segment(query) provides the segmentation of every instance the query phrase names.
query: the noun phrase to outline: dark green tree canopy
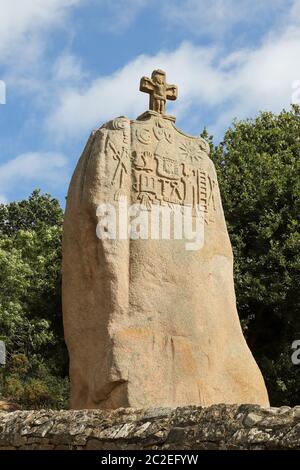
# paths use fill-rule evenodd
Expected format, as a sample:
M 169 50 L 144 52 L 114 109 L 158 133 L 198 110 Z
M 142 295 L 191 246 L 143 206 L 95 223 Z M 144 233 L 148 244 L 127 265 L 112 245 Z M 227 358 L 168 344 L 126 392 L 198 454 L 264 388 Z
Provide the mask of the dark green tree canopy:
M 283 110 L 278 116 L 268 112 L 261 113 L 255 120 L 235 121 L 232 127 L 226 133 L 223 142 L 214 148 L 211 138 L 212 157 L 217 169 L 224 210 L 235 257 L 235 280 L 238 308 L 248 343 L 255 355 L 263 371 L 273 404 L 297 404 L 300 399 L 300 371 L 291 361 L 291 346 L 293 341 L 300 338 L 300 106 L 293 106 L 290 111 Z
M 56 200 L 35 190 L 28 200 L 0 206 L 0 339 L 5 341 L 8 359 L 6 367 L 2 372 L 2 384 L 0 381 L 0 390 L 3 394 L 25 406 L 64 406 L 66 394 L 67 355 L 63 339 L 61 304 L 61 240 L 63 212 Z

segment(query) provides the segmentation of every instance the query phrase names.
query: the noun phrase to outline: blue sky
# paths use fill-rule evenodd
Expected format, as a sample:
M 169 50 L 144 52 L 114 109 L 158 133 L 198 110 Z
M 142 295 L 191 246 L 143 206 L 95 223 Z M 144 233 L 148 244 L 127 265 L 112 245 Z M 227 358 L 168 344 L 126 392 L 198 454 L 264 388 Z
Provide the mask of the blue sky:
M 0 104 L 0 202 L 18 200 L 28 196 L 37 187 L 64 201 L 70 177 L 90 132 L 112 118 L 123 114 L 133 119 L 148 108 L 148 97 L 138 91 L 140 76 L 150 74 L 154 68 L 163 68 L 167 73 L 168 82 L 179 86 L 179 99 L 168 106 L 168 112 L 177 115 L 177 125 L 186 132 L 198 135 L 205 125 L 218 141 L 234 118 L 244 118 L 254 116 L 261 110 L 279 111 L 300 100 L 300 0 L 42 0 L 0 0 L 0 102 L 4 101 L 3 85 L 6 84 L 6 104 Z

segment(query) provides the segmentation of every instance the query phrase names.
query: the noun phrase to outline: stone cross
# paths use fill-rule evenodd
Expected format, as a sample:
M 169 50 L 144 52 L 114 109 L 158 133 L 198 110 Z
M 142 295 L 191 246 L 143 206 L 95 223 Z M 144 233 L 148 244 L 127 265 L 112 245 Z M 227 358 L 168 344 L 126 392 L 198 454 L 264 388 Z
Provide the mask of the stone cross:
M 156 111 L 160 114 L 165 114 L 166 102 L 167 99 L 172 100 L 176 100 L 178 95 L 178 91 L 177 86 L 173 85 L 166 84 L 166 74 L 164 71 L 157 69 L 152 72 L 151 79 L 147 77 L 142 77 L 140 83 L 140 91 L 150 94 L 150 102 L 149 106 L 150 110 Z

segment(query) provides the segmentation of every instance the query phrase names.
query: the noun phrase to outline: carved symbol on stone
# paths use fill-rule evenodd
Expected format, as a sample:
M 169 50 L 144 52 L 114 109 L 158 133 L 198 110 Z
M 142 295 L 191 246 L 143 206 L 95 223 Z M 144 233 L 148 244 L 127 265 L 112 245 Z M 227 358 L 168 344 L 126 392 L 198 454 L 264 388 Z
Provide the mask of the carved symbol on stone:
M 137 199 L 141 201 L 141 204 L 145 207 L 150 210 L 151 208 L 151 202 L 155 199 L 157 192 L 157 177 L 153 172 L 149 174 L 148 172 L 144 174 L 145 168 L 139 168 L 135 165 L 135 169 L 133 172 L 133 177 L 135 182 L 133 184 L 133 190 L 138 192 Z M 149 152 L 146 153 L 153 157 L 153 155 Z M 143 156 L 143 154 L 139 156 Z
M 214 212 L 216 212 L 215 196 L 215 192 L 217 184 L 215 180 L 214 180 L 209 176 L 208 175 L 209 191 L 208 200 L 207 204 L 209 213 L 210 213 L 210 221 L 213 222 L 214 220 Z
M 140 177 L 140 191 L 143 192 L 149 192 L 155 194 L 156 194 L 156 178 L 153 176 L 141 174 Z
M 196 177 L 197 171 L 195 167 L 185 163 L 183 164 L 182 165 L 182 175 L 181 179 L 184 185 L 184 203 L 193 206 L 191 207 L 195 207 L 198 201 L 197 200 L 198 195 L 197 194 L 197 179 Z
M 169 129 L 165 128 L 165 137 L 168 142 L 171 143 L 173 142 L 173 133 L 171 129 Z
M 185 152 L 185 161 L 173 157 L 170 151 L 170 147 L 166 147 L 164 141 L 159 141 L 153 154 L 149 150 L 141 151 L 134 151 L 132 154 L 133 179 L 132 188 L 134 192 L 133 197 L 135 201 L 140 201 L 146 210 L 151 210 L 152 204 L 156 203 L 172 205 L 188 206 L 192 207 L 193 215 L 200 210 L 203 215 L 206 225 L 214 221 L 213 212 L 216 211 L 215 198 L 215 189 L 217 184 L 205 169 L 195 165 L 195 157 L 202 158 L 199 142 L 186 140 L 181 146 L 182 152 Z M 159 132 L 164 132 L 164 128 L 158 125 L 156 128 Z
M 169 179 L 178 179 L 180 178 L 179 169 L 179 164 L 177 161 L 167 157 L 162 157 L 156 156 L 158 162 L 157 173 L 160 176 L 162 176 Z
M 147 172 L 152 172 L 155 161 L 154 163 L 154 157 L 152 153 L 148 151 L 143 151 L 145 152 L 135 152 L 135 157 L 133 162 L 136 169 L 143 170 Z
M 140 196 L 139 194 L 138 198 L 140 201 L 141 206 L 142 206 L 148 210 L 151 210 L 152 206 L 152 199 L 150 195 L 146 193 L 140 193 Z
M 179 176 L 179 169 L 178 164 L 177 162 L 173 160 L 168 158 L 164 158 L 163 160 L 164 164 L 164 171 L 171 176 Z
M 173 133 L 171 129 L 165 126 L 162 120 L 161 119 L 157 119 L 154 127 L 153 128 L 153 132 L 158 141 L 163 141 L 161 140 L 165 139 L 170 143 L 174 142 L 173 141 Z
M 113 152 L 113 157 L 117 162 L 117 163 L 111 183 L 113 186 L 118 180 L 118 188 L 115 194 L 115 200 L 118 200 L 123 188 L 124 180 L 124 174 L 128 174 L 127 165 L 129 158 L 129 154 L 128 149 L 123 146 L 121 150 L 117 150 L 115 146 L 112 141 L 109 141 L 108 145 Z
M 201 148 L 199 144 L 192 140 L 188 140 L 182 143 L 181 143 L 180 147 L 181 153 L 184 158 L 192 163 L 198 162 L 202 160 L 202 155 Z
M 126 128 L 130 129 L 129 128 L 130 124 L 128 118 L 124 116 L 120 116 L 112 121 L 111 124 L 112 129 L 117 130 L 122 130 Z
M 177 181 L 173 181 L 170 183 L 171 189 L 172 187 L 171 191 L 170 198 L 172 202 L 179 204 L 182 202 L 182 196 L 180 192 L 179 186 L 179 182 Z
M 207 213 L 207 175 L 205 171 L 200 169 L 197 171 L 197 175 L 198 195 L 198 202 L 203 208 L 205 213 Z
M 111 125 L 112 129 L 117 130 L 122 130 L 123 132 L 123 143 L 128 144 L 130 144 L 130 122 L 127 117 L 123 116 L 122 116 L 115 119 L 111 122 Z
M 154 134 L 157 139 L 157 140 L 161 141 L 164 137 L 164 127 L 160 120 L 156 120 L 156 123 L 153 129 Z
M 107 148 L 108 138 L 108 130 L 104 128 L 101 128 L 99 131 L 100 136 L 101 136 L 99 148 L 100 154 L 101 156 L 105 156 L 106 148 Z
M 206 171 L 199 169 L 197 171 L 198 201 L 198 203 L 202 206 L 205 217 L 206 224 L 209 224 L 210 222 L 214 222 L 214 213 L 216 212 L 215 197 L 215 190 L 217 186 L 217 182 L 208 175 Z
M 156 195 L 156 199 L 161 202 L 165 202 L 175 204 L 182 204 L 183 202 L 183 190 L 182 185 L 180 181 L 170 181 L 164 178 L 161 178 L 157 180 L 159 181 L 161 187 L 160 190 L 159 194 Z
M 149 129 L 145 128 L 137 128 L 136 131 L 136 136 L 139 141 L 144 144 L 147 145 L 151 142 L 151 134 Z

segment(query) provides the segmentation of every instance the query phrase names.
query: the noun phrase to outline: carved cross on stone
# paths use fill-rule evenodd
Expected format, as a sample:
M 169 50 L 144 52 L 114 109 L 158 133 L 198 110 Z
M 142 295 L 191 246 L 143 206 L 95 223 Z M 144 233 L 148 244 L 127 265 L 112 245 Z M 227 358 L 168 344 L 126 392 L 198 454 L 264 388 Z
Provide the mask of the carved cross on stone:
M 172 100 L 176 100 L 178 95 L 178 90 L 176 85 L 170 85 L 166 84 L 166 75 L 164 71 L 157 69 L 152 72 L 151 79 L 147 77 L 142 77 L 140 83 L 140 91 L 150 94 L 150 100 L 149 109 L 157 112 L 160 114 L 165 114 L 166 102 L 167 99 Z

